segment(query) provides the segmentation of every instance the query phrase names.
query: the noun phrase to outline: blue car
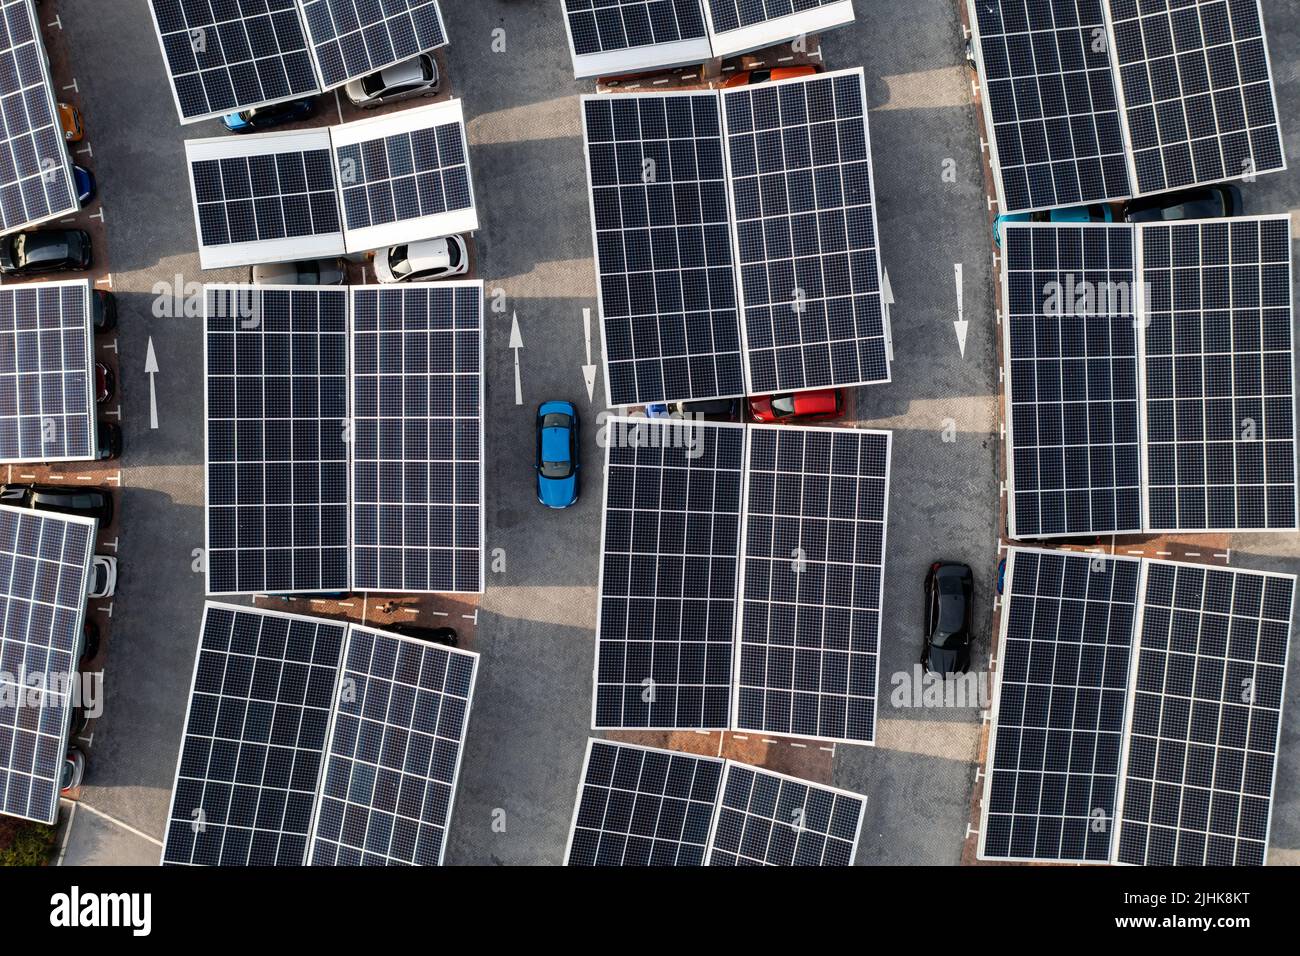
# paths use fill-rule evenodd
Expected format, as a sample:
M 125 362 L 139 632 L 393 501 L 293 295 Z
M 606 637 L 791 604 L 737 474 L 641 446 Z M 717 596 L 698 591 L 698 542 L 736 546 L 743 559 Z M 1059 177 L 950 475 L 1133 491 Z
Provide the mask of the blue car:
M 1002 244 L 1002 224 L 1009 222 L 1044 222 L 1061 223 L 1114 222 L 1114 211 L 1110 205 L 1092 205 L 1057 209 L 1029 213 L 1003 214 L 996 217 L 993 226 L 993 235 L 996 243 L 1000 248 Z
M 578 500 L 578 418 L 575 406 L 568 401 L 549 401 L 540 405 L 538 411 L 537 468 L 538 500 L 544 505 L 556 509 L 568 508 Z
M 93 200 L 96 192 L 96 183 L 93 175 L 87 169 L 75 164 L 73 168 L 75 182 L 78 194 L 79 203 L 83 208 Z
M 316 108 L 315 98 L 302 99 L 278 103 L 229 114 L 222 118 L 223 125 L 231 132 L 243 133 L 266 129 L 305 119 L 313 115 Z

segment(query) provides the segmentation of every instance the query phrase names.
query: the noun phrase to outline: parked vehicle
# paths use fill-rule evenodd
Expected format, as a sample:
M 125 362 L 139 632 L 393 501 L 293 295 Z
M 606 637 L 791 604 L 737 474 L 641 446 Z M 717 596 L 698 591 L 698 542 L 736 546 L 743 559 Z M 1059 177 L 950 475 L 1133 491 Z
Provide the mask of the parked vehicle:
M 969 669 L 970 660 L 971 624 L 973 600 L 973 574 L 967 565 L 950 562 L 936 562 L 930 566 L 925 582 L 924 644 L 920 663 L 929 670 L 942 675 L 962 673 Z
M 0 237 L 0 275 L 37 275 L 47 273 L 89 269 L 92 263 L 91 237 L 85 231 L 77 229 L 48 229 L 13 233 Z
M 98 657 L 101 639 L 99 627 L 93 619 L 87 616 L 84 621 L 83 632 L 78 655 L 79 663 L 79 669 L 84 669 Z
M 96 179 L 90 171 L 78 165 L 73 165 L 73 172 L 80 206 L 84 208 L 93 201 L 97 191 Z
M 576 502 L 579 494 L 578 477 L 579 464 L 578 449 L 578 418 L 575 406 L 568 401 L 548 401 L 539 406 L 537 424 L 537 485 L 539 502 L 548 507 L 558 509 L 567 508 Z
M 431 54 L 424 53 L 347 83 L 344 89 L 349 101 L 355 106 L 362 108 L 371 108 L 417 97 L 427 97 L 436 95 L 440 88 L 440 77 L 437 63 Z
M 99 599 L 114 596 L 117 577 L 117 558 L 101 555 L 94 555 L 92 559 L 91 572 L 87 587 L 87 597 L 91 599 Z
M 999 561 L 996 584 L 996 589 L 998 596 L 1002 595 L 1004 591 L 1006 564 L 1006 557 Z
M 102 421 L 97 423 L 96 437 L 97 441 L 97 461 L 111 461 L 120 458 L 123 446 L 122 430 L 119 425 Z
M 109 367 L 99 362 L 95 362 L 96 403 L 101 404 L 109 402 L 115 396 L 115 374 Z
M 60 784 L 61 792 L 66 794 L 81 786 L 84 777 L 86 762 L 84 754 L 78 748 L 72 747 L 66 753 Z
M 1002 243 L 1003 224 L 1010 222 L 1049 222 L 1066 224 L 1071 223 L 1114 222 L 1114 210 L 1110 205 L 1098 204 L 1094 205 L 1063 208 L 1026 213 L 1002 214 L 995 218 L 993 226 L 993 235 L 996 244 L 1000 247 Z
M 429 281 L 453 277 L 469 271 L 469 256 L 468 247 L 463 237 L 453 236 L 444 238 L 423 240 L 390 247 L 376 251 L 373 262 L 376 278 L 382 283 Z
M 742 420 L 741 400 L 734 398 L 730 399 L 714 399 L 672 403 L 670 407 L 672 412 L 680 416 L 690 416 L 701 417 L 706 421 L 729 422 L 738 422 Z
M 31 508 L 59 513 L 76 514 L 97 518 L 104 527 L 111 524 L 114 512 L 114 504 L 111 494 L 101 489 L 84 487 L 26 484 L 5 484 L 0 487 L 0 504 L 23 508 Z
M 843 390 L 837 389 L 824 389 L 769 396 L 754 396 L 749 398 L 750 413 L 755 421 L 765 423 L 790 422 L 804 422 L 835 419 L 841 416 L 844 410 Z
M 314 115 L 316 108 L 316 101 L 314 97 L 278 103 L 228 114 L 221 119 L 223 124 L 230 132 L 243 133 L 268 129 L 306 119 Z
M 117 308 L 116 301 L 112 293 L 104 290 L 93 290 L 94 294 L 92 298 L 92 323 L 95 334 L 107 332 L 117 328 Z
M 331 258 L 252 266 L 252 283 L 260 285 L 342 285 L 347 279 L 346 261 L 340 258 Z
M 383 626 L 394 633 L 430 642 L 452 647 L 457 647 L 459 643 L 458 634 L 454 628 L 447 626 L 433 628 L 407 623 L 395 623 Z
M 1217 218 L 1243 215 L 1245 210 L 1244 202 L 1240 189 L 1233 184 L 1219 184 L 1130 200 L 1124 205 L 1124 220 L 1131 223 L 1173 221 Z
M 61 126 L 64 133 L 65 141 L 72 143 L 80 142 L 84 137 L 84 125 L 80 112 L 74 107 L 65 103 L 57 103 Z
M 730 88 L 759 83 L 815 75 L 821 71 L 817 66 L 810 64 L 770 69 L 759 69 L 740 71 L 733 74 L 723 83 L 723 88 Z

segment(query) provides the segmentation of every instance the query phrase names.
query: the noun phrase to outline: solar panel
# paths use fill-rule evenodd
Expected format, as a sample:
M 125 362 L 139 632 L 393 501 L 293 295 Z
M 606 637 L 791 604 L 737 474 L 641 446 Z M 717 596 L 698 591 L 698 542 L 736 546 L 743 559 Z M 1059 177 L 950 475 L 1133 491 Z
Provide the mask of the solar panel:
M 207 589 L 209 594 L 343 591 L 348 589 L 347 289 L 336 288 L 248 286 L 207 286 L 206 290 L 207 540 Z
M 303 865 L 346 625 L 297 615 L 208 603 L 205 610 L 162 856 L 163 864 L 240 866 Z
M 593 726 L 614 728 L 727 729 L 728 723 L 745 429 L 737 425 L 612 419 L 606 422 L 606 484 Z
M 95 540 L 96 523 L 93 519 L 0 506 L 0 687 L 0 813 L 50 824 L 56 820 L 83 625 L 88 579 Z
M 352 588 L 368 591 L 425 592 L 480 592 L 483 588 L 483 476 L 482 283 L 442 282 L 393 288 L 355 287 L 352 291 Z
M 311 40 L 324 89 L 328 89 L 447 44 L 447 37 L 437 0 L 386 0 L 382 5 L 374 0 L 299 0 Z
M 670 67 L 706 61 L 712 56 L 700 0 L 563 0 L 565 19 L 576 77 L 589 77 L 614 72 L 632 72 L 653 67 Z
M 1131 727 L 1126 754 L 1117 862 L 1158 865 L 1261 865 L 1265 862 L 1280 737 L 1283 690 L 1295 585 L 1294 576 L 1211 568 L 1149 561 L 1133 698 Z
M 320 129 L 275 133 L 238 139 L 226 138 L 186 141 L 186 147 L 199 241 L 200 261 L 206 269 L 340 254 L 345 250 L 333 169 L 329 131 Z
M 891 442 L 891 433 L 849 429 L 787 426 L 750 426 L 746 477 L 740 623 L 735 678 L 734 729 L 867 744 L 875 741 L 876 687 Z
M 1149 305 L 1144 318 L 1145 421 L 1149 488 L 1147 526 L 1154 531 L 1293 529 L 1297 527 L 1291 282 L 1290 218 L 1282 216 L 1144 226 L 1139 229 L 1140 254 Z
M 320 89 L 306 41 L 297 0 L 258 0 L 252 3 L 229 0 L 150 0 L 150 5 L 182 124 L 313 94 Z
M 4 120 L 0 130 L 0 233 L 6 233 L 78 211 L 80 207 L 73 185 L 72 166 L 56 110 L 52 81 L 33 3 L 28 0 L 0 0 L 0 116 Z
M 854 14 L 851 0 L 705 0 L 714 57 L 724 57 L 779 44 L 795 38 L 853 22 Z
M 312 865 L 438 865 L 442 863 L 476 673 L 478 655 L 354 625 L 349 630 L 319 793 L 319 805 L 310 840 Z
M 330 131 L 344 216 L 347 251 L 351 252 L 475 230 L 478 226 L 471 180 L 461 104 L 453 100 L 336 126 Z
M 1196 184 L 1243 178 L 1286 167 L 1260 5 L 1252 0 L 1108 0 L 1114 55 L 1121 80 L 1138 194 L 1158 193 Z
M 1108 862 L 1111 849 L 1141 562 L 1136 559 L 1012 548 L 1008 554 L 1000 649 L 981 827 L 980 858 L 1031 861 Z
M 855 854 L 866 803 L 866 797 L 773 772 L 728 761 L 711 838 L 708 859 L 709 866 L 851 866 Z
M 665 751 L 628 744 L 589 739 L 565 863 L 574 866 L 703 866 L 711 823 L 725 761 L 717 758 Z
M 991 132 L 994 171 L 1002 211 L 1010 213 L 1114 200 L 1132 195 L 1124 137 L 1101 0 L 1068 0 L 1054 3 L 1017 0 L 970 0 L 978 60 L 981 64 L 986 121 Z
M 94 457 L 94 401 L 91 368 L 93 346 L 89 312 L 90 286 L 86 279 L 0 288 L 0 461 L 8 463 L 90 459 Z
M 1020 538 L 1142 531 L 1138 377 L 1133 232 L 1129 226 L 1022 224 L 1003 225 L 1003 276 L 1007 321 L 1006 375 L 1010 445 L 1010 536 Z
M 749 394 L 889 381 L 890 373 L 885 338 L 863 71 L 858 69 L 723 91 L 724 117 L 744 321 L 742 326 Z
M 611 405 L 740 396 L 744 390 L 718 99 L 713 92 L 583 97 L 583 110 L 609 398 Z

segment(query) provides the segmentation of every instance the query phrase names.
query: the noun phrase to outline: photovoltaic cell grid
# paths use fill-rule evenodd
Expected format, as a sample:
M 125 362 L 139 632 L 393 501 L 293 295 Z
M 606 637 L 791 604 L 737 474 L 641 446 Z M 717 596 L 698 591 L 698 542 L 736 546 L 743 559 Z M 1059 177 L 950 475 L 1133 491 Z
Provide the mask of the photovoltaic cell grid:
M 1008 564 L 1003 642 L 999 661 L 994 734 L 988 763 L 981 858 L 1051 861 L 1107 862 L 1110 856 L 1141 563 L 1137 560 L 1014 550 Z
M 1124 198 L 1132 194 L 1119 108 L 1108 49 L 1102 0 L 972 0 L 980 56 L 984 72 L 984 91 L 1006 212 L 1059 207 Z
M 1154 193 L 1286 168 L 1259 2 L 1254 0 L 1109 0 L 1115 55 L 1121 81 L 1139 193 Z
M 591 739 L 579 793 L 566 865 L 583 866 L 703 866 L 713 814 L 725 761 L 715 758 L 657 750 Z
M 1150 301 L 1145 330 L 1145 383 L 1148 468 L 1148 527 L 1153 530 L 1252 529 L 1291 529 L 1297 527 L 1291 279 L 1290 220 L 1287 216 L 1142 227 L 1139 231 L 1144 278 Z
M 1117 862 L 1158 865 L 1264 865 L 1266 853 L 1280 731 L 1284 679 L 1295 585 L 1295 577 L 1149 562 L 1130 733 L 1126 760 Z
M 635 424 L 615 419 L 607 427 L 627 432 L 607 445 L 606 491 L 593 727 L 723 729 L 728 728 L 739 537 L 744 429 L 736 426 L 641 421 Z
M 477 655 L 354 626 L 349 631 L 312 838 L 312 865 L 441 865 L 475 678 Z
M 314 50 L 324 88 L 328 89 L 422 53 L 446 45 L 447 39 L 438 3 L 433 0 L 337 0 L 299 0 Z
M 192 161 L 191 170 L 202 245 L 206 247 L 339 233 L 341 226 L 329 149 L 291 150 L 280 152 Z
M 742 395 L 744 387 L 718 100 L 714 93 L 706 92 L 614 97 L 586 97 L 583 102 L 610 401 L 615 405 Z
M 94 413 L 91 389 L 91 336 L 87 282 L 38 284 L 0 289 L 0 461 L 29 462 L 87 459 L 94 455 Z
M 744 320 L 743 327 L 749 394 L 888 381 L 890 373 L 885 339 L 863 74 L 861 69 L 804 79 L 726 90 L 723 94 L 731 193 Z
M 866 802 L 864 797 L 779 774 L 728 762 L 707 861 L 710 866 L 848 866 L 852 864 Z
M 83 624 L 87 577 L 94 546 L 95 524 L 92 520 L 3 507 L 0 512 L 0 742 L 0 813 L 52 824 L 56 818 L 72 699 L 69 681 L 77 675 L 77 651 Z M 33 686 L 32 677 L 44 677 L 44 682 Z
M 474 207 L 470 185 L 463 125 L 458 121 L 403 132 L 337 147 L 335 151 L 347 229 L 358 229 L 415 219 Z
M 311 819 L 346 625 L 274 612 L 207 605 L 162 856 L 163 864 L 243 866 L 302 865 L 305 861 Z
M 717 35 L 759 25 L 840 4 L 843 0 L 705 0 L 709 8 L 712 32 Z M 801 32 L 796 26 L 795 33 Z
M 700 0 L 565 0 L 565 12 L 568 19 L 575 55 L 582 56 L 707 37 Z
M 0 232 L 9 232 L 27 225 L 77 211 L 80 207 L 72 188 L 71 163 L 55 108 L 53 89 L 33 4 L 27 0 L 5 0 L 0 8 L 0 114 L 3 124 L 0 130 Z
M 1045 227 L 1007 223 L 1004 227 L 1004 274 L 1008 320 L 1008 390 L 1012 480 L 1011 536 L 1024 537 L 1110 532 L 1139 532 L 1142 528 L 1137 339 L 1135 327 L 1133 232 L 1128 226 Z
M 348 589 L 348 455 L 345 433 L 347 410 L 347 290 L 278 288 L 208 287 L 206 295 L 208 594 L 341 591 Z
M 855 430 L 750 426 L 749 438 L 734 729 L 862 743 L 875 740 L 876 685 L 890 456 L 890 433 Z
M 149 0 L 182 120 L 188 122 L 315 93 L 320 89 L 308 48 L 297 0 Z
M 352 519 L 353 589 L 410 592 L 477 592 L 482 590 L 482 377 L 481 284 L 439 284 L 435 286 L 353 290 L 353 464 Z

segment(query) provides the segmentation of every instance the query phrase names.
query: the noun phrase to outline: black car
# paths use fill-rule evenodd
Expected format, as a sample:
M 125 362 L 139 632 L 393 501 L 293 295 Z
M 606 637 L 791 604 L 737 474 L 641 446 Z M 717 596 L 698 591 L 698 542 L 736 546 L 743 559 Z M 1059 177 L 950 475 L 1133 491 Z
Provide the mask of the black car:
M 116 460 L 121 456 L 123 445 L 122 430 L 119 424 L 102 422 L 97 422 L 97 460 L 104 461 Z
M 117 327 L 117 310 L 116 301 L 112 293 L 104 290 L 95 290 L 92 299 L 92 319 L 94 332 L 98 334 L 110 331 Z
M 1126 222 L 1135 223 L 1207 219 L 1237 216 L 1244 214 L 1244 203 L 1240 190 L 1233 184 L 1220 184 L 1131 200 L 1124 207 L 1124 218 Z
M 970 664 L 971 621 L 973 600 L 973 573 L 967 565 L 949 562 L 937 562 L 931 565 L 925 581 L 925 642 L 920 663 L 930 671 L 944 675 L 966 672 Z
M 707 421 L 730 422 L 741 422 L 742 411 L 740 399 L 711 399 L 703 400 L 671 403 L 670 408 L 672 413 L 679 416 L 698 416 Z
M 0 275 L 33 275 L 46 273 L 88 269 L 92 263 L 91 237 L 85 231 L 77 229 L 62 230 L 37 230 L 15 233 L 0 237 Z
M 109 492 L 102 489 L 42 485 L 6 484 L 0 487 L 0 504 L 23 508 L 31 508 L 60 513 L 74 514 L 97 518 L 103 527 L 111 524 L 114 513 L 113 497 Z
M 451 647 L 457 647 L 459 642 L 457 633 L 454 628 L 447 626 L 432 628 L 406 623 L 396 623 L 385 625 L 385 629 L 397 634 Z
M 232 132 L 242 133 L 271 128 L 309 118 L 316 112 L 316 101 L 314 97 L 278 103 L 229 114 L 223 117 L 222 121 L 226 128 Z

